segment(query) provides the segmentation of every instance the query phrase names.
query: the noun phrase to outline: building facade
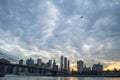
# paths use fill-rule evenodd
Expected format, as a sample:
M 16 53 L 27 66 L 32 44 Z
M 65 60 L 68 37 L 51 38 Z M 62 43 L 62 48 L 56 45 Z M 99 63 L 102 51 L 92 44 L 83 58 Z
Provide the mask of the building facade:
M 60 61 L 60 70 L 63 71 L 63 56 L 61 56 Z
M 67 65 L 68 66 L 67 62 L 67 58 L 65 56 L 64 61 L 64 70 L 67 71 L 68 70 L 67 67 L 68 69 Z
M 40 67 L 42 66 L 42 60 L 41 59 L 37 59 L 37 66 Z
M 68 59 L 68 72 L 70 72 L 70 61 Z
M 80 71 L 80 74 L 83 70 L 84 66 L 84 62 L 81 60 L 79 61 L 77 61 L 77 69 L 79 73 Z
M 102 66 L 99 62 L 98 64 L 94 64 L 92 68 L 93 71 L 102 72 L 103 70 L 103 64 Z

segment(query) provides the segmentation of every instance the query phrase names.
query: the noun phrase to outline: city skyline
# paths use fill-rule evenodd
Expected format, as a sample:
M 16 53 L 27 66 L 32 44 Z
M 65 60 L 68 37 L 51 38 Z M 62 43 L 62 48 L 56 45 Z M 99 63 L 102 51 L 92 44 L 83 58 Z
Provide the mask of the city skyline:
M 93 66 L 96 65 L 102 65 L 102 69 L 104 71 L 113 70 L 117 69 L 115 70 L 120 70 L 120 69 L 118 69 L 115 67 L 112 68 L 114 69 L 104 69 L 104 64 L 103 66 L 102 64 L 98 62 L 99 63 L 94 63 L 90 66 L 87 65 L 86 62 L 85 62 L 82 60 L 80 60 L 76 61 L 76 65 L 74 66 L 69 65 L 71 64 L 70 61 L 71 60 L 66 57 L 62 55 L 62 56 L 59 57 L 60 61 L 59 59 L 60 62 L 57 62 L 57 64 L 55 59 L 47 59 L 49 60 L 45 62 L 44 60 L 40 59 L 35 60 L 31 57 L 26 59 L 27 60 L 21 59 L 15 62 L 11 61 L 10 62 L 14 64 L 26 65 L 31 66 L 36 66 L 37 65 L 39 67 L 44 64 L 45 65 L 50 65 L 52 69 L 52 64 L 53 64 L 57 65 L 59 70 L 62 71 L 66 71 L 66 70 L 70 71 L 74 70 L 72 71 L 79 71 L 77 72 L 81 71 L 80 72 L 85 70 L 86 72 L 86 70 L 89 71 L 93 70 Z M 8 60 L 5 58 L 1 58 L 1 59 L 5 60 L 3 59 Z
M 86 66 L 87 64 L 83 61 L 82 60 L 76 61 L 76 65 L 77 65 L 75 69 L 70 66 L 70 61 L 67 57 L 63 56 L 60 56 L 60 62 L 58 63 L 57 64 L 55 59 L 50 59 L 46 62 L 45 62 L 41 59 L 37 59 L 36 61 L 32 58 L 31 57 L 26 60 L 22 59 L 21 59 L 17 62 L 15 63 L 11 61 L 4 58 L 2 58 L 0 59 L 1 63 L 7 63 L 14 64 L 25 65 L 30 66 L 37 67 L 41 68 L 39 67 L 54 69 L 53 66 L 55 65 L 56 66 L 57 65 L 58 66 L 58 70 L 61 71 L 67 72 L 68 70 L 68 72 L 75 71 L 79 72 L 86 71 L 90 71 L 94 70 L 97 71 L 97 69 L 99 73 L 99 69 L 101 73 L 103 70 L 104 72 L 103 67 L 105 65 L 103 65 L 99 63 L 97 64 L 95 63 L 91 66 Z M 115 67 L 114 69 L 116 69 Z M 99 67 L 100 65 L 100 68 Z
M 120 1 L 116 0 L 99 0 L 101 1 L 95 0 L 74 0 L 76 1 L 70 0 L 58 0 L 60 1 L 54 0 L 36 0 L 38 1 L 32 0 L 31 1 L 25 0 L 0 0 L 0 58 L 5 58 L 7 57 L 12 59 L 15 61 L 22 59 L 26 60 L 28 57 L 32 57 L 33 59 L 37 60 L 38 58 L 43 60 L 46 62 L 50 59 L 55 59 L 57 63 L 60 62 L 60 58 L 57 58 L 62 55 L 67 57 L 70 61 L 71 63 L 69 64 L 73 67 L 76 67 L 76 61 L 81 60 L 82 60 L 88 65 L 86 66 L 91 66 L 95 63 L 100 63 L 104 65 L 104 70 L 107 69 L 113 69 L 115 68 L 120 69 L 120 15 L 120 11 L 119 9 L 120 5 Z

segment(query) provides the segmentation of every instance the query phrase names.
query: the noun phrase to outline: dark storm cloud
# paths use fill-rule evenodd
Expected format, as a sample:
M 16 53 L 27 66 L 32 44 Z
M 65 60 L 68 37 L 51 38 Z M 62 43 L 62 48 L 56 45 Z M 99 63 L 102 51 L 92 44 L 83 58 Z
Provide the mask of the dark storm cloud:
M 67 56 L 67 57 L 72 59 L 72 64 L 77 64 L 75 62 L 80 59 L 82 59 L 86 62 L 90 64 L 97 62 L 100 62 L 106 64 L 105 62 L 113 61 L 114 62 L 119 62 L 120 50 L 120 14 L 119 8 L 120 6 L 120 1 L 116 0 L 99 0 L 101 1 L 95 0 L 74 0 L 76 1 L 70 0 L 47 0 L 43 1 L 41 0 L 37 1 L 31 0 L 32 1 L 26 0 L 1 0 L 0 3 L 0 49 L 8 51 L 14 54 L 14 55 L 18 55 L 22 54 L 24 55 L 20 57 L 26 58 L 32 55 L 35 58 L 43 58 L 45 59 L 58 57 L 61 55 Z M 80 17 L 83 16 L 83 18 Z

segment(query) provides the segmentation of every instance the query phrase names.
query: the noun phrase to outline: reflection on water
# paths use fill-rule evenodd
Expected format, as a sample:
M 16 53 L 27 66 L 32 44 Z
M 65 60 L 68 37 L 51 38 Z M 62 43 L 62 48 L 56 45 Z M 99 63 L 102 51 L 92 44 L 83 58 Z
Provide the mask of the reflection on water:
M 0 80 L 120 80 L 120 78 L 110 78 L 96 77 L 40 77 L 26 76 L 6 76 L 8 77 L 6 77 L 1 78 L 0 76 Z

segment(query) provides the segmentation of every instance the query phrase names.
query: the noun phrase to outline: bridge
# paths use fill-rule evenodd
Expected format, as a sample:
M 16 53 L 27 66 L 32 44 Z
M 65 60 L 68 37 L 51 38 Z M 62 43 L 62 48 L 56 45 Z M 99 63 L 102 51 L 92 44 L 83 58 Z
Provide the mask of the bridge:
M 45 68 L 33 66 L 23 65 L 12 63 L 8 63 L 0 62 L 0 66 L 8 66 L 17 67 L 31 69 L 35 69 L 40 70 L 47 71 L 51 72 L 53 76 L 57 76 L 57 73 L 61 74 L 65 76 L 70 75 L 69 73 L 62 71 L 60 71 L 56 70 L 47 68 L 43 67 Z

